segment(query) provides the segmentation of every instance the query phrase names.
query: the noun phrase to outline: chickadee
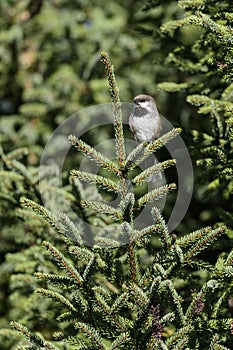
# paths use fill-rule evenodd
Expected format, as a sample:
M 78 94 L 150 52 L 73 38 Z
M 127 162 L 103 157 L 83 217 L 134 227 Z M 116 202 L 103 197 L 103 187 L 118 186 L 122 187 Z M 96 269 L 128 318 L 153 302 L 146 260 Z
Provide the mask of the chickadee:
M 157 108 L 155 101 L 152 96 L 142 94 L 134 97 L 134 108 L 132 113 L 129 119 L 129 125 L 135 140 L 139 142 L 150 142 L 154 140 L 159 137 L 161 130 L 161 119 L 159 114 Z
M 157 107 L 155 101 L 150 95 L 140 94 L 134 98 L 134 107 L 129 119 L 129 126 L 134 138 L 138 142 L 151 142 L 160 136 L 161 128 L 161 118 L 158 112 Z M 154 182 L 162 179 L 162 175 L 160 171 L 157 176 L 153 176 L 148 180 Z M 158 163 L 155 159 L 154 165 Z

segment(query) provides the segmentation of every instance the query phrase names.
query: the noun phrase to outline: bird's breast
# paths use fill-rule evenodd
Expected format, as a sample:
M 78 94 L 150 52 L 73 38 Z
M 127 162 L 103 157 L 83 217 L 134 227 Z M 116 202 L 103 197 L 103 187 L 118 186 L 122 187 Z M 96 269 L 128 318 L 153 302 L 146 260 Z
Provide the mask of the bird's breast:
M 131 123 L 134 130 L 133 130 L 135 138 L 138 142 L 145 142 L 145 141 L 149 142 L 153 140 L 154 140 L 160 129 L 160 124 L 159 120 L 156 116 L 152 116 L 152 117 L 147 114 L 139 117 L 137 116 L 133 116 L 131 120 Z

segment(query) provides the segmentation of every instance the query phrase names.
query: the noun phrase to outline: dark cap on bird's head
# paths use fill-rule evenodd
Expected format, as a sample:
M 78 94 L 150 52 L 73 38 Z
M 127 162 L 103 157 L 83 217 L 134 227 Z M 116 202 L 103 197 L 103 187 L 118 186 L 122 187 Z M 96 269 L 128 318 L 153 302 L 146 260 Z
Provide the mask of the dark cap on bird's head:
M 155 103 L 155 101 L 152 96 L 144 94 L 139 94 L 141 95 L 137 95 L 134 99 L 134 103 L 137 104 L 138 104 L 151 101 Z

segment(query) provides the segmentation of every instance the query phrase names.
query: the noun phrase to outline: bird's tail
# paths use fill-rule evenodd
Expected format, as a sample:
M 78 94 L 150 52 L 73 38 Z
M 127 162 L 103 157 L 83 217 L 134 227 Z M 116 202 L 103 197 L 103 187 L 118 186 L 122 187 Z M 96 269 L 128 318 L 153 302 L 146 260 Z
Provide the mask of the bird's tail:
M 154 173 L 156 174 L 152 174 L 149 176 L 147 181 L 150 182 L 157 183 L 161 184 L 161 182 L 163 179 L 163 174 L 161 170 L 158 171 Z M 153 163 L 152 157 L 150 157 L 144 161 L 146 162 L 144 163 L 146 168 L 153 167 L 151 166 L 156 165 L 160 162 L 155 158 L 154 162 Z

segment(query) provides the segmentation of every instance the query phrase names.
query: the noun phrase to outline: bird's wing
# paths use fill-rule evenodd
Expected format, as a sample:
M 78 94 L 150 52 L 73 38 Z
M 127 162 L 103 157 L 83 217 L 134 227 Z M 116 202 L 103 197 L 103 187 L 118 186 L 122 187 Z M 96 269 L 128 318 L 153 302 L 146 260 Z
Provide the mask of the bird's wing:
M 155 139 L 160 137 L 161 132 L 162 130 L 162 126 L 161 119 L 159 120 L 159 124 L 158 128 L 155 129 L 154 136 Z
M 135 129 L 133 125 L 133 119 L 132 121 L 133 117 L 133 113 L 131 113 L 129 119 L 129 126 L 132 133 L 135 133 Z

